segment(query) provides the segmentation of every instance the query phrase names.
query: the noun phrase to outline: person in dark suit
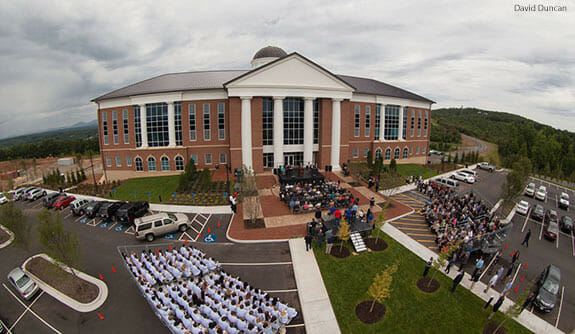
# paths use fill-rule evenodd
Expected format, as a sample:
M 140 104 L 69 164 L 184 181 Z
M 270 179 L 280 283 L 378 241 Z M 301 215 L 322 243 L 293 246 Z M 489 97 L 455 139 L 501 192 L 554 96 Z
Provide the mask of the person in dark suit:
M 433 262 L 433 257 L 431 257 L 428 262 L 427 262 L 423 273 L 423 277 L 427 277 L 426 276 L 428 273 Z
M 464 272 L 461 268 L 458 274 L 454 279 L 453 281 L 453 285 L 451 291 L 451 293 L 454 293 L 456 288 L 462 280 L 464 276 L 465 273 Z
M 312 244 L 313 236 L 311 234 L 307 234 L 304 239 L 305 239 L 306 249 L 306 251 L 308 251 L 312 248 Z

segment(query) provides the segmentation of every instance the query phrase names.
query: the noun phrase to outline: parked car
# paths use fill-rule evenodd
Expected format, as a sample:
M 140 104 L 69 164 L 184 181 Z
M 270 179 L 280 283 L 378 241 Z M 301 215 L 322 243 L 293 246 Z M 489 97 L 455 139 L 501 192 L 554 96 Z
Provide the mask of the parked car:
M 105 203 L 101 205 L 98 211 L 98 217 L 108 220 L 108 219 L 112 218 L 117 210 L 124 202 L 105 202 Z
M 533 197 L 535 194 L 536 187 L 534 183 L 529 183 L 526 188 L 525 187 L 524 193 L 526 196 Z
M 90 201 L 82 210 L 85 215 L 90 218 L 94 218 L 96 217 L 101 206 L 105 203 L 108 203 L 105 201 Z
M 542 222 L 544 219 L 545 212 L 543 207 L 537 203 L 531 213 L 531 218 L 535 220 L 540 221 Z
M 554 241 L 557 239 L 559 232 L 558 223 L 553 221 L 549 221 L 546 226 L 544 234 L 545 238 L 549 240 Z
M 89 201 L 86 199 L 77 199 L 70 203 L 70 205 L 71 209 L 74 215 L 82 215 L 82 209 L 88 205 Z
M 564 215 L 566 216 L 562 216 L 560 222 L 560 229 L 567 233 L 572 233 L 572 232 L 574 229 L 574 223 L 572 218 L 568 216 Z
M 459 171 L 462 173 L 463 173 L 471 175 L 475 178 L 477 178 L 477 172 L 473 171 L 469 169 L 464 169 Z
M 66 196 L 64 197 L 60 197 L 59 200 L 54 203 L 53 208 L 57 209 L 58 210 L 62 210 L 69 206 L 71 202 L 73 202 L 76 198 L 73 196 Z
M 547 211 L 545 217 L 545 221 L 548 222 L 553 222 L 558 223 L 558 216 L 556 211 L 552 209 L 548 210 Z
M 160 213 L 139 218 L 134 221 L 136 229 L 135 237 L 139 240 L 145 239 L 151 242 L 158 236 L 164 235 L 178 231 L 186 231 L 191 225 L 189 219 L 185 214 L 177 213 Z
M 7 275 L 9 281 L 14 287 L 22 297 L 23 297 L 27 300 L 31 299 L 39 290 L 39 288 L 36 283 L 27 275 L 23 272 L 21 268 L 18 267 L 9 272 L 8 277 Z
M 34 201 L 42 197 L 46 196 L 47 192 L 45 190 L 41 189 L 34 189 L 29 195 L 29 199 L 30 201 Z
M 44 197 L 43 202 L 44 207 L 48 208 L 52 208 L 53 206 L 57 201 L 61 197 L 66 197 L 67 195 L 66 193 L 52 192 Z
M 15 191 L 14 195 L 14 199 L 17 200 L 24 200 L 26 192 L 33 189 L 35 187 L 27 187 L 23 188 L 19 188 Z
M 139 218 L 143 216 L 148 212 L 149 208 L 149 203 L 142 201 L 137 202 L 129 202 L 122 205 L 116 212 L 116 217 L 119 222 L 123 224 L 132 224 L 136 218 Z
M 0 193 L 0 205 L 3 204 L 7 203 L 8 202 L 8 198 L 2 193 Z
M 559 268 L 553 265 L 549 265 L 540 275 L 536 285 L 537 285 L 537 294 L 534 303 L 535 307 L 540 310 L 546 312 L 550 312 L 554 307 L 556 303 L 557 297 L 559 290 L 561 279 L 561 272 Z
M 547 191 L 545 186 L 540 186 L 537 191 L 535 195 L 535 198 L 542 201 L 545 201 L 547 196 Z
M 450 177 L 457 180 L 469 183 L 471 184 L 475 182 L 475 180 L 474 176 L 461 172 L 457 172 L 453 174 Z
M 493 172 L 495 170 L 495 166 L 492 165 L 487 162 L 482 162 L 477 164 L 477 168 L 489 171 L 489 172 Z
M 31 194 L 39 188 L 35 187 L 31 187 L 24 193 L 23 198 L 25 200 L 30 200 L 31 198 Z
M 530 207 L 528 202 L 521 200 L 517 205 L 516 212 L 523 215 L 527 215 Z
M 558 204 L 559 208 L 566 209 L 566 211 L 569 207 L 570 203 L 570 199 L 568 194 L 564 192 L 562 192 L 559 199 L 559 203 Z
M 459 185 L 458 181 L 451 179 L 441 177 L 434 180 L 437 184 L 442 185 L 446 187 L 453 188 L 458 187 Z

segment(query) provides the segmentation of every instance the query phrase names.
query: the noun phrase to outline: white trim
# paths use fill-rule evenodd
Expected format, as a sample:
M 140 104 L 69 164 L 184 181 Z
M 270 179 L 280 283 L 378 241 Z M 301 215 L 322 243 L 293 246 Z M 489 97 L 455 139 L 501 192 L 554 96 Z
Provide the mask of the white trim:
M 417 108 L 431 109 L 431 103 L 414 100 L 401 98 L 378 95 L 365 94 L 361 93 L 353 93 L 353 94 L 350 100 L 351 103 L 357 102 L 370 103 L 382 104 L 383 105 L 389 104 L 394 105 L 398 105 Z
M 110 99 L 99 101 L 100 109 L 104 109 L 122 107 L 128 107 L 133 105 L 137 105 L 149 103 L 158 103 L 168 101 L 181 101 L 185 102 L 189 101 L 212 100 L 223 100 L 228 99 L 228 95 L 224 89 L 211 89 L 207 90 L 187 91 L 180 91 L 164 93 L 148 94 L 137 95 L 133 96 Z

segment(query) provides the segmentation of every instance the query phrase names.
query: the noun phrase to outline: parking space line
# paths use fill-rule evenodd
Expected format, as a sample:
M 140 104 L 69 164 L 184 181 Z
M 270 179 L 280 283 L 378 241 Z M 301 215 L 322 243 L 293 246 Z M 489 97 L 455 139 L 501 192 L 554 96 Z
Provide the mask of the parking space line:
M 558 199 L 557 194 L 555 194 L 556 204 L 557 209 L 559 207 L 558 204 Z
M 283 290 L 267 290 L 264 292 L 269 293 L 285 293 L 296 292 L 299 290 L 295 289 L 287 289 Z
M 25 310 L 17 319 L 12 325 L 9 330 L 12 331 L 14 328 L 22 318 L 30 309 L 36 302 L 44 293 L 43 289 L 41 292 L 32 303 L 28 306 L 27 306 Z
M 30 308 L 29 312 L 33 314 L 41 321 L 47 326 L 55 332 L 55 333 L 62 334 L 62 333 L 47 322 L 32 310 Z M 2 284 L 7 291 L 24 307 L 26 308 L 27 306 L 10 290 L 3 282 Z
M 414 236 L 426 236 L 430 237 L 433 235 L 427 234 L 421 234 L 411 233 L 407 233 L 407 235 Z
M 420 223 L 419 224 L 417 223 L 407 223 L 399 221 L 396 221 L 391 223 L 393 225 L 399 224 L 406 225 L 419 226 L 423 226 L 424 225 L 420 224 L 423 223 L 423 221 Z
M 435 243 L 435 242 L 434 240 L 430 240 L 416 239 L 416 241 L 424 243 Z
M 85 217 L 81 216 L 75 220 L 75 223 L 79 222 L 79 221 Z
M 560 305 L 559 309 L 555 326 L 557 329 L 559 321 L 561 312 L 563 299 L 564 295 L 564 291 L 565 287 L 564 285 L 562 288 L 562 293 L 561 298 Z
M 424 231 L 428 231 L 428 229 L 424 228 L 418 228 L 408 227 L 404 227 L 398 226 L 399 229 L 403 230 L 407 230 Z
M 72 214 L 72 212 L 69 212 L 64 218 L 64 219 L 68 219 Z
M 529 208 L 529 209 L 526 216 L 521 232 L 523 232 L 525 228 L 530 216 L 531 208 Z
M 517 269 L 512 281 L 511 282 L 512 286 L 522 266 L 522 264 L 520 263 Z
M 541 224 L 540 234 L 539 235 L 539 240 L 541 240 L 543 227 L 544 225 L 543 221 Z
M 113 227 L 117 225 L 117 223 L 115 223 L 109 227 L 108 230 L 111 230 L 113 228 L 115 228 Z
M 220 263 L 221 265 L 234 266 L 254 266 L 281 265 L 290 265 L 292 264 L 291 260 L 290 262 L 273 262 L 265 263 L 267 262 L 253 263 Z
M 558 234 L 556 240 L 556 248 L 560 247 L 558 246 L 559 244 L 560 234 Z
M 572 231 L 571 235 L 572 241 L 573 252 L 573 256 L 575 256 L 575 231 Z

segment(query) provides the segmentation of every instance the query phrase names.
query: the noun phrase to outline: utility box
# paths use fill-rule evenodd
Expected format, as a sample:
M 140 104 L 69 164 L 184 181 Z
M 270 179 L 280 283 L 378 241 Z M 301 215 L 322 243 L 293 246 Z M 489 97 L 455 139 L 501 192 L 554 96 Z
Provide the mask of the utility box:
M 74 158 L 62 158 L 58 159 L 58 166 L 70 166 L 74 165 Z

